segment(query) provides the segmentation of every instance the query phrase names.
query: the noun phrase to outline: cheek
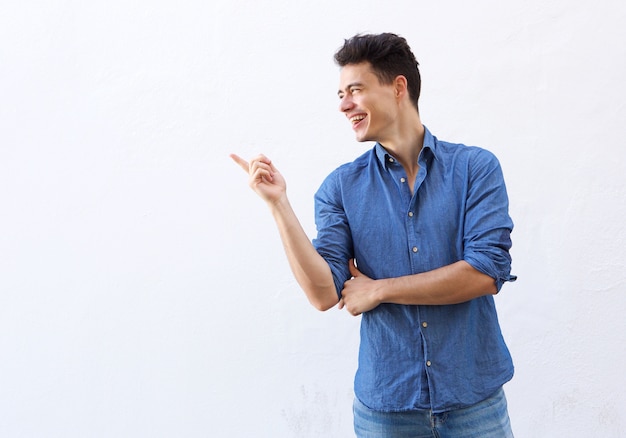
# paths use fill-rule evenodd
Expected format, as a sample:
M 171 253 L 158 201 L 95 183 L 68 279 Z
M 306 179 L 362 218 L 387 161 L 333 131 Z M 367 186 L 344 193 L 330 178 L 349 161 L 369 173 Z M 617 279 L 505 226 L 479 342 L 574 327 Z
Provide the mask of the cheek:
M 380 105 L 375 105 L 371 107 L 371 114 L 373 115 L 372 120 L 378 124 L 380 123 L 384 124 L 393 119 L 393 109 L 379 104 Z

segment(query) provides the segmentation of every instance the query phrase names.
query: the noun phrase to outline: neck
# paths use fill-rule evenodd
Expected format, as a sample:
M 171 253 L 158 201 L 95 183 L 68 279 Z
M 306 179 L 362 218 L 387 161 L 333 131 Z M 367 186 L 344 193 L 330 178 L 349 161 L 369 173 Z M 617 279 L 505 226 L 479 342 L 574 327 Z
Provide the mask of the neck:
M 421 122 L 419 115 L 415 110 L 411 112 L 404 112 L 405 116 L 398 119 L 392 135 L 385 139 L 380 141 L 381 145 L 392 154 L 403 166 L 409 177 L 413 180 L 418 170 L 417 160 L 423 146 L 425 129 Z

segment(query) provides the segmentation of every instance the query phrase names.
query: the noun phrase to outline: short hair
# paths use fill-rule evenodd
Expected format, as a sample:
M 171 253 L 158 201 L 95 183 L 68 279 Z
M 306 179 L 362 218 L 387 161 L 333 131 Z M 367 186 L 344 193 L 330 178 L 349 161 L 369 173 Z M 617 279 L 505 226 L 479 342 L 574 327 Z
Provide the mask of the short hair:
M 399 74 L 406 78 L 410 98 L 417 110 L 421 87 L 421 80 L 418 63 L 405 38 L 392 33 L 382 33 L 380 34 L 358 34 L 351 38 L 344 41 L 344 45 L 334 54 L 335 63 L 341 67 L 352 64 L 358 64 L 364 62 L 369 62 L 380 83 L 386 85 L 391 84 Z

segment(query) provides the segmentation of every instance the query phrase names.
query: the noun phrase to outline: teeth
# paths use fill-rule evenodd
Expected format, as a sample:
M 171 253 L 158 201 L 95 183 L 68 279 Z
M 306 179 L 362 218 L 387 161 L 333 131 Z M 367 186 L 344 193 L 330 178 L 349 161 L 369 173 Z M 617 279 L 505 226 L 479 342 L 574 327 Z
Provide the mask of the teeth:
M 354 123 L 363 120 L 365 117 L 365 115 L 357 115 L 350 118 L 350 121 Z

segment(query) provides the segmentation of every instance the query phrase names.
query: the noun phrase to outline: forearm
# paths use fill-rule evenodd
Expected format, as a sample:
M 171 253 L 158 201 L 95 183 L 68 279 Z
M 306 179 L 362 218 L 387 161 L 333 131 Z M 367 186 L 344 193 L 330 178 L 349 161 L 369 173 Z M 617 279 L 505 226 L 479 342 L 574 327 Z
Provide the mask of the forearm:
M 329 265 L 314 247 L 303 229 L 286 196 L 275 203 L 270 204 L 270 209 L 276 222 L 290 267 L 297 281 L 305 293 L 311 304 L 319 310 L 326 310 L 337 304 L 338 298 L 331 271 Z
M 479 296 L 497 293 L 497 289 L 493 278 L 476 270 L 465 261 L 461 261 L 427 272 L 418 274 L 381 280 L 378 296 L 379 303 L 391 303 L 411 305 L 435 305 L 456 304 L 468 301 Z

